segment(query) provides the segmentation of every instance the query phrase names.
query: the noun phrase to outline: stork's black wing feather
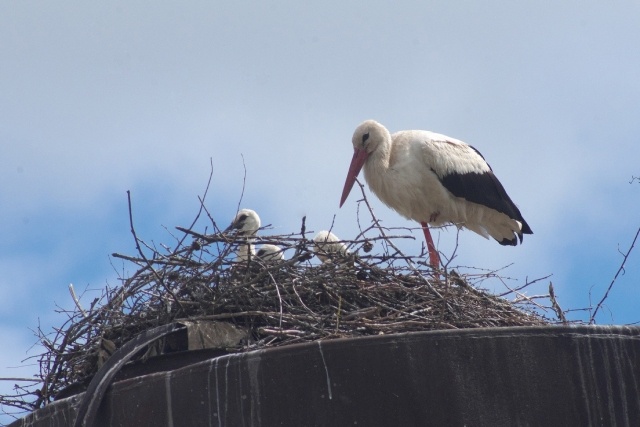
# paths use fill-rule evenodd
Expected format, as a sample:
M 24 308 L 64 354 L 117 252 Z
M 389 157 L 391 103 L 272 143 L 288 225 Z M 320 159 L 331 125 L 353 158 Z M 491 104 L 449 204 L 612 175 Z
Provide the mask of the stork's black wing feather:
M 467 173 L 463 174 L 451 173 L 440 178 L 440 180 L 447 190 L 457 197 L 463 198 L 468 201 L 482 205 L 495 210 L 508 216 L 522 223 L 522 233 L 527 234 L 533 234 L 532 230 L 522 216 L 518 208 L 513 202 L 498 179 L 493 173 L 490 168 L 489 171 L 481 173 Z

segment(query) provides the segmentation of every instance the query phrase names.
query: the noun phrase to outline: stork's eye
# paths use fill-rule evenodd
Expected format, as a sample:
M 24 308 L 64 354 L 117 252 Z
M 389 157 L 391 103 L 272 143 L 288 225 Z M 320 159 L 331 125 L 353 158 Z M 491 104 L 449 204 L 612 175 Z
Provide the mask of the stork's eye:
M 369 133 L 368 132 L 364 134 L 363 133 L 362 140 L 362 145 L 364 146 L 366 141 L 367 141 L 369 137 Z
M 248 217 L 248 215 L 244 214 L 242 214 L 236 219 L 233 225 L 234 228 L 238 229 L 242 228 Z

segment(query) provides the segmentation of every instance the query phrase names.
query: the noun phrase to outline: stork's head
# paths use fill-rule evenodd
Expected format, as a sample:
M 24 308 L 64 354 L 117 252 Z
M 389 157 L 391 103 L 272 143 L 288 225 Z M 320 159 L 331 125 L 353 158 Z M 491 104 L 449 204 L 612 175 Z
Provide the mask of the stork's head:
M 283 250 L 279 247 L 275 245 L 271 244 L 264 244 L 256 253 L 257 257 L 266 262 L 272 262 L 284 260 Z
M 374 152 L 384 141 L 390 140 L 390 135 L 387 129 L 379 123 L 373 120 L 367 120 L 360 124 L 353 133 L 352 142 L 354 148 L 354 152 L 345 183 L 340 203 L 340 207 L 343 205 L 351 190 L 360 171 L 366 162 L 370 154 Z
M 349 253 L 348 249 L 337 236 L 331 232 L 326 230 L 323 230 L 318 232 L 313 239 L 314 243 L 313 250 L 316 255 L 323 263 L 331 261 L 331 255 L 336 255 L 339 257 L 346 257 Z
M 229 227 L 224 231 L 227 232 L 234 230 L 237 230 L 237 234 L 247 236 L 255 235 L 260 227 L 261 223 L 260 219 L 257 213 L 250 209 L 243 209 L 239 211 Z
M 325 230 L 322 230 L 317 233 L 313 239 L 314 242 L 320 244 L 330 242 L 339 242 L 340 240 L 335 234 L 329 231 Z

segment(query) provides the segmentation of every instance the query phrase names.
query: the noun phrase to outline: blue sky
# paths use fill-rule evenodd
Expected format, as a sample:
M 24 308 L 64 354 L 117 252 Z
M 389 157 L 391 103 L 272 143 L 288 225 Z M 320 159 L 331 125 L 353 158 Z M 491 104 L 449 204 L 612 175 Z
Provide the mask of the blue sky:
M 504 273 L 517 283 L 551 275 L 562 308 L 581 308 L 599 300 L 614 275 L 640 224 L 640 182 L 630 183 L 632 176 L 640 176 L 640 91 L 639 4 L 635 2 L 337 2 L 167 2 L 121 1 L 100 4 L 9 2 L 0 3 L 0 269 L 0 335 L 8 348 L 0 353 L 0 377 L 33 375 L 37 367 L 22 360 L 39 352 L 31 329 L 61 324 L 64 318 L 54 312 L 56 305 L 70 309 L 69 282 L 79 290 L 117 284 L 117 271 L 133 272 L 131 266 L 109 258 L 110 252 L 135 253 L 128 225 L 126 191 L 132 191 L 137 231 L 144 240 L 172 243 L 164 227 L 187 226 L 195 214 L 213 161 L 214 173 L 207 206 L 220 225 L 227 225 L 237 208 L 246 164 L 247 178 L 242 207 L 254 208 L 277 234 L 298 231 L 303 214 L 311 230 L 329 228 L 335 214 L 335 233 L 348 240 L 357 234 L 355 191 L 341 210 L 337 207 L 352 151 L 351 134 L 362 120 L 374 118 L 392 130 L 427 129 L 463 140 L 481 150 L 535 232 L 516 248 L 503 247 L 467 231 L 462 233 L 455 264 L 490 269 L 511 265 Z M 637 248 L 627 262 L 626 274 L 619 278 L 597 323 L 638 323 L 640 255 Z M 415 226 L 371 197 L 378 217 L 388 226 Z M 451 229 L 433 234 L 444 254 L 452 252 L 456 233 Z M 402 243 L 406 253 L 419 253 L 422 235 L 417 229 L 416 240 Z M 528 294 L 546 292 L 547 280 Z M 12 383 L 0 382 L 0 394 L 10 389 Z

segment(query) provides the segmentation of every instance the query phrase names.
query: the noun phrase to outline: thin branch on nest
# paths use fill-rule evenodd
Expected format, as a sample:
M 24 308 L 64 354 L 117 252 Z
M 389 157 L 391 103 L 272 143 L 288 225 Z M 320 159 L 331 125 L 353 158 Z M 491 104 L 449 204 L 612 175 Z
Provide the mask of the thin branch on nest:
M 179 305 L 181 304 L 180 301 L 170 288 L 166 285 L 163 279 L 157 272 L 154 268 L 152 264 L 147 258 L 142 250 L 140 246 L 140 241 L 137 236 L 133 222 L 131 199 L 130 191 L 127 189 L 127 195 L 128 207 L 130 226 L 130 230 L 134 238 L 136 248 L 138 252 L 147 265 L 147 266 L 153 273 L 155 277 L 158 281 L 163 287 L 173 298 L 175 302 Z M 157 250 L 153 252 L 157 255 Z
M 434 288 L 431 284 L 416 268 L 409 258 L 404 255 L 395 245 L 392 240 L 387 237 L 383 228 L 380 224 L 374 213 L 372 208 L 367 199 L 364 190 L 364 185 L 357 179 L 356 179 L 361 191 L 363 198 L 362 200 L 365 204 L 372 218 L 372 222 L 378 230 L 383 237 L 385 238 L 385 242 L 395 250 L 397 254 L 403 257 L 412 271 L 416 272 L 421 277 L 428 288 L 436 295 L 441 299 L 443 299 L 442 295 Z
M 563 311 L 557 301 L 555 295 L 555 293 L 552 282 L 549 282 L 549 298 L 551 302 L 553 308 L 557 315 L 559 320 L 563 323 L 567 323 L 567 320 L 565 316 Z
M 85 318 L 88 316 L 84 309 L 81 307 L 80 302 L 76 294 L 74 289 L 73 284 L 69 284 L 68 288 L 71 296 L 76 306 L 80 312 Z
M 625 254 L 619 251 L 623 257 L 622 261 L 615 275 L 602 298 L 598 303 L 595 309 L 592 313 L 589 320 L 589 324 L 594 324 L 597 313 L 608 296 L 608 295 L 621 272 L 623 275 L 625 270 L 624 267 L 626 262 L 630 254 L 634 247 L 640 233 L 640 227 L 639 227 L 631 244 L 629 248 Z

